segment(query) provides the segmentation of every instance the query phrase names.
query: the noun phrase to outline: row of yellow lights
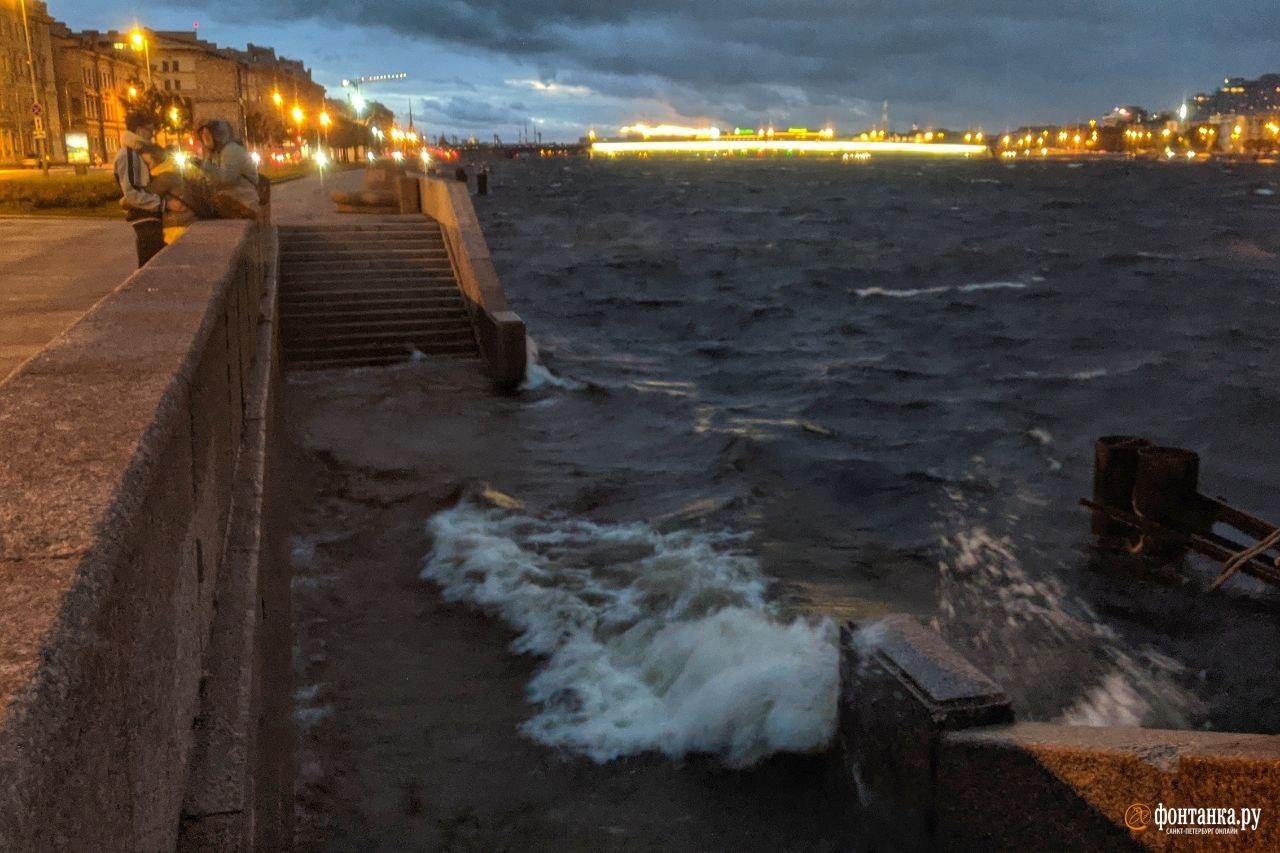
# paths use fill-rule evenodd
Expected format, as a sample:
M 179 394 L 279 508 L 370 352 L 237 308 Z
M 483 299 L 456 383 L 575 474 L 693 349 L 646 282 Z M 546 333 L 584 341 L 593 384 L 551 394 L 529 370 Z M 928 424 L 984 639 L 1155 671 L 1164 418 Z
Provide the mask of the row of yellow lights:
M 611 154 L 650 153 L 728 153 L 747 152 L 816 153 L 835 154 L 864 152 L 905 153 L 957 156 L 987 154 L 987 146 L 970 143 L 929 143 L 906 141 L 868 140 L 791 140 L 718 138 L 706 139 L 628 141 L 596 141 L 591 144 L 592 153 Z
M 305 118 L 305 113 L 300 104 L 295 103 L 292 108 L 290 113 L 296 124 L 301 125 Z M 322 127 L 328 127 L 331 122 L 331 118 L 326 110 L 319 113 L 318 120 Z M 280 92 L 277 90 L 272 93 L 272 101 L 277 108 L 282 108 L 284 99 Z

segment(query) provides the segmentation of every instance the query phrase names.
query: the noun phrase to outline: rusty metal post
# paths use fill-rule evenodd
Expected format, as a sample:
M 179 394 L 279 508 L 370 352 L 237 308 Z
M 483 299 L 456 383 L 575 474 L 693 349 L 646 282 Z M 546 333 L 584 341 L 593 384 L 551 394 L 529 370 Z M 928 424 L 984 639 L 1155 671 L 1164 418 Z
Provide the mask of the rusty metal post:
M 1093 489 L 1093 501 L 1104 506 L 1129 512 L 1133 507 L 1133 491 L 1140 449 L 1151 446 L 1149 439 L 1136 436 L 1117 435 L 1100 437 L 1095 444 L 1095 467 Z M 1095 510 L 1092 516 L 1092 532 L 1103 540 L 1099 544 L 1114 545 L 1119 543 L 1110 540 L 1123 540 L 1131 530 L 1127 525 L 1110 519 Z
M 1139 450 L 1133 493 L 1133 509 L 1137 516 L 1180 530 L 1198 525 L 1198 507 L 1200 503 L 1198 492 L 1199 456 L 1194 452 L 1183 448 L 1152 446 Z M 1144 534 L 1140 552 L 1167 559 L 1177 559 L 1185 553 L 1185 548 L 1165 542 L 1160 542 Z
M 1185 521 L 1196 500 L 1198 485 L 1199 455 L 1183 448 L 1152 446 L 1143 448 L 1138 453 L 1138 463 L 1134 482 L 1133 505 L 1136 514 L 1160 523 L 1175 526 Z

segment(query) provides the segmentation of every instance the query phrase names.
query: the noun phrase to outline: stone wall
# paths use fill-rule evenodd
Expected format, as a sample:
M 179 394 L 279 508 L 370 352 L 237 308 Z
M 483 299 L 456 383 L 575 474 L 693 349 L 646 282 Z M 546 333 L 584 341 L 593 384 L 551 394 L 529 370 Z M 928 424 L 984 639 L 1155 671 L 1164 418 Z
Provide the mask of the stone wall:
M 1280 849 L 1280 736 L 1015 722 L 1012 708 L 999 686 L 968 663 L 936 634 L 905 615 L 892 615 L 858 632 L 850 626 L 843 632 L 839 739 L 852 808 L 871 847 L 889 849 L 1009 850 L 1120 849 L 1197 850 Z M 1134 822 L 1130 808 L 1262 809 L 1258 827 L 1232 834 L 1176 834 L 1151 823 Z
M 402 214 L 418 209 L 440 225 L 460 289 L 468 305 L 486 364 L 486 372 L 500 388 L 513 388 L 525 379 L 527 363 L 527 340 L 524 322 L 510 308 L 493 263 L 466 185 L 460 182 L 428 177 L 415 182 L 402 176 L 398 183 Z M 415 195 L 416 199 L 406 205 L 406 200 Z
M 241 817 L 222 837 L 283 837 L 282 816 L 258 805 L 288 799 L 267 785 L 255 791 L 251 780 L 284 777 L 260 766 L 252 736 L 263 708 L 260 661 L 279 658 L 263 641 L 281 631 L 263 621 L 287 619 L 287 602 L 262 600 L 262 578 L 276 576 L 261 547 L 261 467 L 269 430 L 274 351 L 271 286 L 256 225 L 240 222 L 199 222 L 0 387 L 0 850 L 172 849 L 183 835 L 199 835 L 207 803 Z

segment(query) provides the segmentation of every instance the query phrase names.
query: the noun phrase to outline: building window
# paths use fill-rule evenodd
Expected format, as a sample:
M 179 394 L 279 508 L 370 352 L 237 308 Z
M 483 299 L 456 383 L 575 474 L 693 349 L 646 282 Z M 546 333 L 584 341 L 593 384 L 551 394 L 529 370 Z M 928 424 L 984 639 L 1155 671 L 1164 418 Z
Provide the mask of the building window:
M 170 90 L 171 88 L 171 82 L 167 77 L 164 81 L 164 86 L 165 90 Z
M 179 72 L 180 68 L 179 67 L 179 61 L 175 59 L 172 62 L 172 72 Z
M 174 91 L 180 91 L 182 87 L 181 86 L 181 79 L 174 79 Z
M 169 71 L 169 61 L 162 61 L 161 65 L 161 69 L 164 73 Z
M 83 116 L 83 102 L 78 98 L 71 98 L 70 102 L 71 108 L 71 112 L 74 117 L 79 117 Z

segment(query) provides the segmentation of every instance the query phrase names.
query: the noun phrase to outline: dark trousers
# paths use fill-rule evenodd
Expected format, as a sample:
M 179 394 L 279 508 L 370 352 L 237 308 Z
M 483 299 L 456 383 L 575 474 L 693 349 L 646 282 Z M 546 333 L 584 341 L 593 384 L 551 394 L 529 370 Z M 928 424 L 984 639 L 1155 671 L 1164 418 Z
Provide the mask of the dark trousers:
M 135 233 L 138 263 L 140 268 L 165 247 L 162 221 L 157 220 L 143 220 L 132 224 Z

